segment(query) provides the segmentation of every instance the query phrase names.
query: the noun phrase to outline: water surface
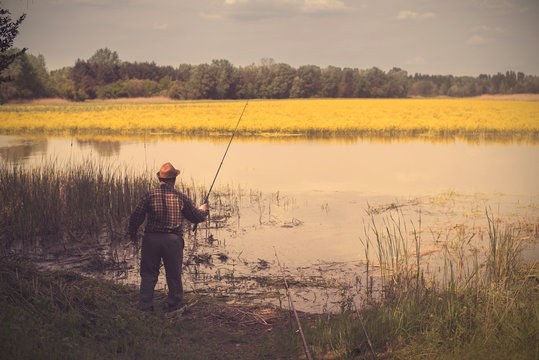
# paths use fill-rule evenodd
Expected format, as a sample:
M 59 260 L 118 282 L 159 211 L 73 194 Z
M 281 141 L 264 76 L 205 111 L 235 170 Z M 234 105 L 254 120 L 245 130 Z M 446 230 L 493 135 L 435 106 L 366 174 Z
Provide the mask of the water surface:
M 513 143 L 505 144 L 484 142 L 473 144 L 458 140 L 440 143 L 416 141 L 379 142 L 366 140 L 342 141 L 291 140 L 270 142 L 237 140 L 232 144 L 218 179 L 220 184 L 235 184 L 244 188 L 272 192 L 278 191 L 290 193 L 321 191 L 339 191 L 381 195 L 399 196 L 422 195 L 451 190 L 460 193 L 500 193 L 516 195 L 538 195 L 539 157 L 539 146 Z M 124 164 L 141 172 L 156 172 L 162 163 L 170 161 L 182 171 L 182 177 L 186 182 L 194 181 L 198 184 L 210 184 L 225 151 L 228 139 L 217 141 L 191 139 L 147 141 L 105 141 L 79 140 L 75 138 L 28 138 L 9 136 L 0 136 L 0 157 L 5 160 L 20 163 L 35 164 L 47 159 L 56 159 L 59 163 L 92 160 L 117 164 Z
M 224 227 L 200 233 L 196 239 L 191 237 L 187 244 L 187 254 L 210 254 L 213 260 L 207 267 L 188 272 L 185 279 L 187 290 L 209 285 L 224 288 L 222 277 L 226 274 L 244 278 L 255 274 L 279 277 L 275 252 L 291 275 L 352 282 L 364 276 L 365 228 L 374 217 L 379 221 L 396 212 L 406 220 L 410 240 L 412 226 L 422 228 L 422 253 L 435 255 L 425 255 L 425 261 L 436 262 L 434 258 L 442 246 L 436 239 L 452 239 L 457 237 L 456 224 L 478 234 L 474 239 L 478 247 L 485 246 L 487 230 L 486 211 L 498 218 L 515 223 L 525 222 L 532 227 L 539 223 L 539 146 L 513 143 L 473 143 L 457 140 L 436 143 L 417 140 L 382 141 L 339 139 L 328 141 L 299 139 L 254 141 L 239 138 L 231 146 L 215 185 L 215 193 L 232 192 L 237 210 Z M 228 139 L 118 139 L 110 141 L 61 137 L 38 137 L 0 136 L 0 158 L 12 164 L 32 166 L 53 160 L 59 166 L 81 163 L 88 160 L 119 168 L 127 167 L 138 173 L 154 174 L 162 163 L 169 161 L 182 171 L 181 179 L 185 182 L 209 187 L 226 148 Z M 322 295 L 313 290 L 304 294 L 299 308 L 317 311 L 327 310 L 329 304 L 318 301 Z M 123 254 L 132 266 L 125 276 L 125 281 L 138 283 L 137 256 Z M 539 251 L 532 245 L 525 254 L 531 262 L 539 260 Z M 215 241 L 210 247 L 204 239 L 209 233 Z M 223 254 L 229 259 L 225 263 L 216 259 Z M 241 288 L 236 281 L 227 290 Z M 375 260 L 372 247 L 369 256 Z M 333 295 L 333 308 L 338 302 Z

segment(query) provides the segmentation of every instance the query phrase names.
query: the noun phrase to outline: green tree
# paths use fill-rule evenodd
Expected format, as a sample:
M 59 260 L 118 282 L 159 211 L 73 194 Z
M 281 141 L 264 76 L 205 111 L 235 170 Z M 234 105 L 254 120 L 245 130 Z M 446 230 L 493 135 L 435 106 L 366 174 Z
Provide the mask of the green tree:
M 328 98 L 333 98 L 338 97 L 339 93 L 339 87 L 342 76 L 342 72 L 341 68 L 332 66 L 328 66 L 327 68 L 322 70 L 320 81 L 320 96 Z
M 163 77 L 158 81 L 160 95 L 167 95 L 168 91 L 172 85 L 173 81 L 171 76 L 167 75 Z
M 115 82 L 120 79 L 120 61 L 117 53 L 107 48 L 99 49 L 89 58 L 87 62 L 90 68 L 95 81 L 96 86 L 101 86 Z
M 51 94 L 50 87 L 50 77 L 46 67 L 45 59 L 43 55 L 36 56 L 26 53 L 20 57 L 22 65 L 21 75 L 16 81 L 18 86 L 21 88 L 30 90 L 30 98 L 36 98 L 46 97 Z
M 271 84 L 275 75 L 272 68 L 275 64 L 274 58 L 264 58 L 260 60 L 260 65 L 256 67 L 256 75 L 254 87 L 257 89 L 256 93 L 256 97 L 261 98 L 271 98 Z
M 77 90 L 74 82 L 72 79 L 72 67 L 65 67 L 60 69 L 52 71 L 50 74 L 51 85 L 53 96 L 61 97 L 62 98 L 72 100 L 77 100 Z
M 416 80 L 418 81 L 414 81 L 409 90 L 408 94 L 412 96 L 416 96 L 429 97 L 435 96 L 436 92 L 436 85 L 430 80 Z
M 267 91 L 269 98 L 280 99 L 289 98 L 293 82 L 296 72 L 291 66 L 287 64 L 279 63 L 271 66 L 271 72 L 273 75 L 271 82 L 268 87 Z
M 139 97 L 143 97 L 144 95 L 144 91 L 143 84 L 144 86 L 144 81 L 139 79 L 130 79 L 125 82 L 125 86 L 127 93 L 128 97 L 132 98 Z
M 30 99 L 46 97 L 53 95 L 53 93 L 49 74 L 46 68 L 45 60 L 42 54 L 37 56 L 25 53 L 16 58 L 4 72 L 11 80 L 2 87 L 2 96 L 3 100 L 18 98 Z M 18 51 L 16 48 L 11 51 Z
M 155 81 L 148 79 L 144 79 L 142 85 L 143 97 L 151 97 L 157 95 L 158 95 L 159 89 L 159 84 Z
M 260 98 L 259 87 L 257 86 L 258 72 L 258 68 L 253 64 L 246 67 L 240 67 L 238 70 L 238 76 L 237 97 L 243 99 L 256 98 Z
M 310 98 L 316 96 L 320 87 L 320 83 L 321 71 L 319 67 L 314 65 L 307 65 L 303 66 L 300 66 L 297 71 L 297 75 L 294 79 L 292 87 L 290 91 L 290 96 L 296 98 Z
M 491 77 L 491 80 L 489 89 L 489 93 L 492 94 L 506 93 L 505 81 L 505 77 L 502 73 L 497 73 L 497 74 Z
M 176 71 L 176 77 L 175 79 L 182 82 L 187 82 L 190 78 L 192 70 L 193 70 L 194 66 L 189 64 L 180 64 L 177 70 Z
M 338 86 L 338 97 L 345 98 L 350 98 L 356 96 L 355 92 L 354 79 L 359 76 L 358 71 L 350 68 L 343 68 L 341 75 L 341 79 Z
M 211 76 L 215 81 L 215 87 L 212 98 L 217 99 L 227 99 L 234 98 L 235 94 L 236 86 L 237 82 L 235 74 L 235 70 L 231 63 L 227 60 L 220 59 L 222 60 L 213 60 L 209 70 L 212 74 Z
M 385 72 L 374 66 L 373 68 L 360 72 L 360 77 L 359 81 L 360 83 L 358 97 L 374 98 L 387 97 L 387 81 Z
M 88 59 L 88 63 L 92 65 L 100 65 L 104 64 L 115 65 L 119 65 L 120 61 L 119 57 L 116 51 L 112 51 L 107 48 L 100 48 Z
M 173 81 L 169 87 L 167 94 L 171 99 L 179 100 L 186 99 L 186 94 L 185 83 L 183 82 L 177 81 Z
M 19 57 L 25 53 L 27 49 L 25 48 L 13 51 L 8 51 L 12 48 L 15 37 L 19 34 L 19 27 L 26 17 L 26 14 L 22 14 L 17 20 L 13 21 L 11 18 L 11 14 L 9 10 L 2 8 L 0 2 L 0 74 Z M 0 81 L 7 80 L 0 77 Z
M 75 64 L 71 71 L 71 79 L 74 83 L 75 87 L 76 96 L 75 100 L 84 100 L 89 97 L 90 98 L 95 98 L 96 96 L 95 88 L 97 84 L 96 83 L 95 74 L 93 69 L 91 65 L 86 61 L 78 59 Z
M 194 68 L 192 72 L 189 80 L 186 85 L 186 92 L 187 98 L 192 99 L 211 99 L 215 98 L 216 92 L 215 90 L 217 81 L 216 74 L 208 64 L 200 64 Z
M 408 90 L 408 76 L 407 72 L 399 68 L 392 68 L 387 74 L 387 87 L 386 96 L 393 98 L 399 98 L 406 97 Z
M 98 87 L 96 87 L 96 94 L 98 98 L 103 99 L 113 99 L 117 98 L 128 97 L 129 95 L 126 85 L 126 81 L 121 80 L 116 82 Z

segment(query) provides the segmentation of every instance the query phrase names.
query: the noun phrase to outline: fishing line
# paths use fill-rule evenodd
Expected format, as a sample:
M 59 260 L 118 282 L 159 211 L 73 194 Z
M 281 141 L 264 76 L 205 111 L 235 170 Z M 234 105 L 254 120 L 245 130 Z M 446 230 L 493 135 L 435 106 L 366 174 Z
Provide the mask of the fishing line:
M 239 118 L 226 149 L 223 156 L 216 173 L 209 190 L 205 198 L 203 203 L 207 205 L 209 197 L 214 185 L 221 168 L 229 149 L 232 142 L 236 133 L 241 120 L 245 110 L 248 104 L 248 100 L 247 100 Z M 193 232 L 196 233 L 198 223 L 196 223 L 193 228 Z

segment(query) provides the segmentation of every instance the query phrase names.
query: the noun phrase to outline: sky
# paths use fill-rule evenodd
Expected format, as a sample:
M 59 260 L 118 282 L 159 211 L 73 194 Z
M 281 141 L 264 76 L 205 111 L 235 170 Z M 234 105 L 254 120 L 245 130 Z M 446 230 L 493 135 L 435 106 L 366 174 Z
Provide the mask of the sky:
M 99 48 L 108 48 L 117 52 L 121 60 L 133 62 L 155 61 L 159 65 L 170 65 L 211 63 L 212 59 L 226 59 L 236 67 L 259 63 L 268 57 L 279 63 L 286 63 L 296 68 L 302 65 L 334 66 L 363 69 L 377 67 L 385 71 L 397 66 L 409 73 L 467 75 L 492 74 L 511 70 L 539 76 L 539 0 L 191 0 L 0 0 L 2 7 L 10 10 L 13 18 L 27 14 L 14 45 L 27 48 L 29 53 L 44 55 L 49 71 L 73 65 L 77 59 L 89 59 Z

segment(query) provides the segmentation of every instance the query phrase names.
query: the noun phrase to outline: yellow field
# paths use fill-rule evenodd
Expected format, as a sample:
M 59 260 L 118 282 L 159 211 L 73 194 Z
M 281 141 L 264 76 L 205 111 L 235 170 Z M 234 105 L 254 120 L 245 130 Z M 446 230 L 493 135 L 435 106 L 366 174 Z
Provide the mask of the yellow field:
M 314 99 L 312 100 L 250 101 L 237 132 L 241 134 L 311 134 L 349 135 L 366 134 L 409 134 L 436 135 L 493 133 L 502 135 L 525 134 L 535 138 L 539 137 L 539 101 L 506 101 L 467 99 Z M 155 133 L 202 134 L 231 132 L 234 128 L 245 103 L 241 101 L 201 101 L 195 102 L 173 101 L 158 103 L 79 103 L 36 105 L 4 105 L 0 107 L 0 133 L 65 133 L 136 134 Z

